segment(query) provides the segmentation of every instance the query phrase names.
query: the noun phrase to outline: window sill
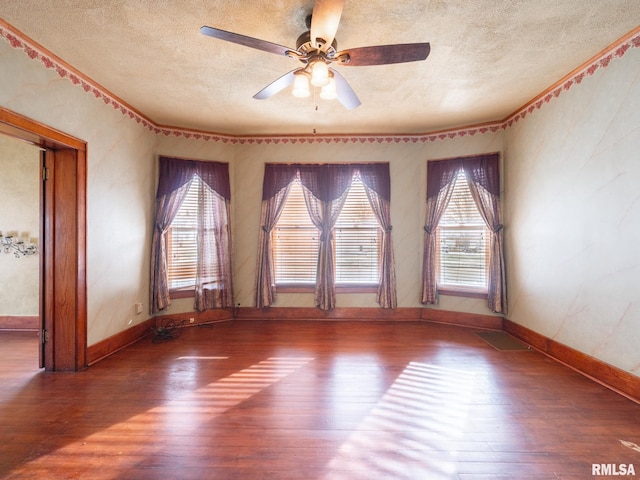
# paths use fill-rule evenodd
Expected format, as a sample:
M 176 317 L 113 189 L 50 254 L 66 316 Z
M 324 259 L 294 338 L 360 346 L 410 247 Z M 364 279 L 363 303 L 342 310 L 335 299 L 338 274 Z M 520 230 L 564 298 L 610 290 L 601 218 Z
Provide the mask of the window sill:
M 377 293 L 378 287 L 377 285 L 356 285 L 352 284 L 350 285 L 336 285 L 336 293 Z M 293 285 L 282 284 L 276 286 L 277 293 L 314 293 L 315 287 L 314 285 Z
M 438 294 L 448 296 L 454 296 L 470 298 L 485 299 L 489 298 L 487 292 L 483 290 L 469 289 L 450 287 L 439 287 L 438 290 Z
M 170 297 L 170 298 L 174 299 L 185 298 L 195 297 L 195 291 L 192 287 L 191 289 L 177 289 L 171 290 L 169 291 Z
M 336 293 L 377 293 L 378 289 L 378 285 L 374 284 L 375 285 L 365 285 L 348 284 L 344 285 L 336 285 Z

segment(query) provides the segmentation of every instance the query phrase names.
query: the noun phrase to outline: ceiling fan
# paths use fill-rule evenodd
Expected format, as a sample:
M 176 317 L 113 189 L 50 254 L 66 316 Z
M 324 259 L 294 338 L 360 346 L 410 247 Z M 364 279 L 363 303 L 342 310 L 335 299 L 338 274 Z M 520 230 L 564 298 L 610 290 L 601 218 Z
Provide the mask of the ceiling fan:
M 287 56 L 301 62 L 303 66 L 290 71 L 273 82 L 253 96 L 257 99 L 266 99 L 293 84 L 293 95 L 300 97 L 310 96 L 309 82 L 312 86 L 322 88 L 320 96 L 326 99 L 336 99 L 347 109 L 357 108 L 361 103 L 358 97 L 343 76 L 329 65 L 356 66 L 366 66 L 402 63 L 425 60 L 430 52 L 430 43 L 395 44 L 354 48 L 338 51 L 335 37 L 344 5 L 344 0 L 316 0 L 311 14 L 307 19 L 307 31 L 298 37 L 295 49 L 247 36 L 203 25 L 199 31 L 204 35 L 275 54 Z

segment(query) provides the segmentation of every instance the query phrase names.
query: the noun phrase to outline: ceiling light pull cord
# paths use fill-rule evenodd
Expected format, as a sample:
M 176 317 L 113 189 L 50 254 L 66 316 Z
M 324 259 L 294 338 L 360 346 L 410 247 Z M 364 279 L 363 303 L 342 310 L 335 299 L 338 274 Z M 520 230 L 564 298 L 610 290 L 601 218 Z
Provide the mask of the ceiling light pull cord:
M 317 111 L 319 110 L 318 94 L 317 89 L 318 88 L 313 88 L 313 99 L 315 107 L 314 110 Z

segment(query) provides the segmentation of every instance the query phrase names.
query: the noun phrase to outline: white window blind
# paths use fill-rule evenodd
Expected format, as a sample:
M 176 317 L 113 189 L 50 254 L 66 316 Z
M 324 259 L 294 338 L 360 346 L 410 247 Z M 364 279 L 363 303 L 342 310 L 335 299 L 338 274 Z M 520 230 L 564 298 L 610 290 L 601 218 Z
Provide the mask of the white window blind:
M 360 179 L 357 175 L 353 181 L 344 206 L 336 223 L 334 232 L 336 272 L 336 284 L 377 284 L 379 280 L 379 264 L 381 237 L 381 230 L 368 200 L 364 186 Z
M 310 220 L 305 203 L 301 182 L 297 180 L 292 184 L 280 217 L 272 233 L 272 241 L 277 284 L 315 284 L 318 249 L 319 245 L 319 232 Z
M 195 286 L 197 255 L 196 233 L 197 226 L 198 197 L 201 186 L 201 179 L 195 175 L 191 184 L 186 197 L 171 225 L 167 234 L 168 243 L 169 273 L 169 289 L 186 289 Z
M 451 199 L 438 225 L 437 240 L 439 247 L 437 254 L 438 271 L 438 284 L 443 287 L 459 287 L 478 290 L 486 290 L 487 286 L 488 242 L 488 230 L 473 200 L 463 171 L 459 170 Z
M 360 179 L 355 178 L 334 229 L 336 285 L 361 285 L 378 283 L 381 236 L 381 230 L 368 201 L 364 187 Z M 315 284 L 319 244 L 319 232 L 310 220 L 305 203 L 301 184 L 297 179 L 292 185 L 280 218 L 272 233 L 272 241 L 277 284 L 287 285 Z

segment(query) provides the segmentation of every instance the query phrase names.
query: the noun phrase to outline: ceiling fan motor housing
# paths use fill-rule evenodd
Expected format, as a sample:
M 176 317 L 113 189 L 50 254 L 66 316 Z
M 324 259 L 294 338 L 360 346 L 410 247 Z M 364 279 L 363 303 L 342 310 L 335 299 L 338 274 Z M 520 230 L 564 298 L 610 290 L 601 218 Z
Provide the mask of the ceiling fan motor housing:
M 326 44 L 323 39 L 317 39 L 317 41 L 319 48 L 314 47 L 311 40 L 311 31 L 306 31 L 297 38 L 296 45 L 297 51 L 307 56 L 321 53 L 325 47 Z M 332 60 L 337 52 L 337 41 L 335 38 L 331 45 L 324 50 L 324 56 Z

